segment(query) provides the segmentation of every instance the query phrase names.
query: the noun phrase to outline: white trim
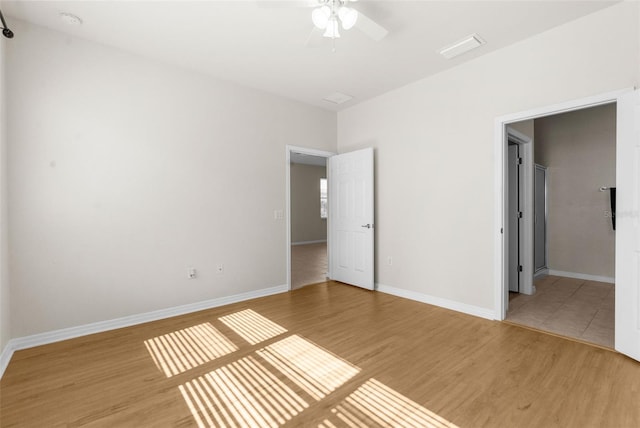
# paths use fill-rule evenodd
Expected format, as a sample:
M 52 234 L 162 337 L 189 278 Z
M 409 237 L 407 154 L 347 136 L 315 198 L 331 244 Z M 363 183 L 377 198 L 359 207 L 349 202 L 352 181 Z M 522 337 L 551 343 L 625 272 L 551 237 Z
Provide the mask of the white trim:
M 306 241 L 292 242 L 291 244 L 292 246 L 307 245 L 321 243 L 325 243 L 327 242 L 326 238 L 325 240 L 318 240 Z
M 549 269 L 548 271 L 548 275 L 587 280 L 591 281 L 602 282 L 608 283 L 615 284 L 615 278 L 613 277 L 600 276 L 580 273 L 561 271 Z
M 521 234 L 519 240 L 522 270 L 520 274 L 521 293 L 529 295 L 533 294 L 533 280 L 534 254 L 533 250 L 534 206 L 533 196 L 534 164 L 533 138 L 517 131 L 507 126 L 507 138 L 520 146 L 520 155 L 523 160 L 522 166 L 523 170 L 522 178 L 523 182 L 520 188 L 522 192 L 521 199 L 523 203 L 522 211 L 523 213 Z M 505 239 L 508 239 L 508 228 L 505 227 Z M 508 275 L 507 270 L 504 275 Z
M 286 284 L 233 295 L 184 305 L 103 321 L 42 333 L 10 340 L 0 356 L 0 379 L 15 351 L 34 347 L 88 335 L 131 326 L 195 312 L 266 296 L 287 292 L 289 288 Z
M 15 350 L 13 346 L 11 339 L 5 347 L 0 355 L 0 379 L 1 379 L 12 357 Z
M 494 263 L 494 319 L 503 320 L 506 314 L 506 307 L 504 297 L 504 274 L 505 256 L 503 227 L 504 211 L 503 202 L 504 198 L 503 191 L 505 183 L 505 174 L 506 126 L 511 123 L 531 119 L 617 102 L 617 97 L 634 89 L 626 88 L 598 95 L 565 102 L 497 117 L 494 124 Z
M 290 164 L 291 158 L 291 152 L 295 152 L 315 156 L 329 158 L 337 154 L 332 152 L 289 145 L 286 145 L 285 150 L 285 185 L 286 205 L 285 209 L 286 225 L 286 280 L 287 290 L 292 290 L 291 273 L 291 247 L 292 243 L 291 238 L 291 182 Z M 328 274 L 331 274 L 331 265 L 329 257 L 328 260 Z M 330 180 L 328 168 L 327 166 L 327 180 Z M 327 218 L 327 230 L 329 230 L 330 224 Z M 327 243 L 329 249 L 329 236 L 327 236 Z
M 552 105 L 542 107 L 502 116 L 495 120 L 507 124 L 530 119 L 534 119 L 583 109 L 616 102 L 618 97 L 621 95 L 634 90 L 632 86 L 622 89 L 616 90 L 601 94 L 573 100 Z
M 380 292 L 432 305 L 478 317 L 493 320 L 494 315 L 493 310 L 466 304 L 451 300 L 425 294 L 413 291 L 398 288 L 378 283 L 376 283 L 376 290 Z
M 549 214 L 548 205 L 548 167 L 538 164 L 534 164 L 534 211 L 536 206 L 535 199 L 535 183 L 537 171 L 541 170 L 544 174 L 544 203 L 545 207 L 544 218 L 544 244 L 545 242 L 544 249 L 544 265 L 539 268 L 535 271 L 535 224 L 534 227 L 534 270 L 536 273 L 534 276 L 544 270 L 545 275 L 548 271 L 548 258 L 549 250 L 548 227 L 548 212 Z
M 538 278 L 540 277 L 549 275 L 549 269 L 545 267 L 546 268 L 542 268 L 535 272 L 534 277 L 534 278 Z

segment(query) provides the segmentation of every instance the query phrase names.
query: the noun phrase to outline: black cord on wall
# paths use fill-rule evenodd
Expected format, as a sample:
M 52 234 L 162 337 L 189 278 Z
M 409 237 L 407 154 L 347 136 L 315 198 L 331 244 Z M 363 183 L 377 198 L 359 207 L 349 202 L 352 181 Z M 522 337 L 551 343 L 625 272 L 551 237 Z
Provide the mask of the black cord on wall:
M 2 14 L 1 10 L 0 13 L 0 20 L 2 24 L 2 34 L 7 38 L 12 38 L 14 37 L 14 33 L 8 28 L 7 27 L 4 17 Z

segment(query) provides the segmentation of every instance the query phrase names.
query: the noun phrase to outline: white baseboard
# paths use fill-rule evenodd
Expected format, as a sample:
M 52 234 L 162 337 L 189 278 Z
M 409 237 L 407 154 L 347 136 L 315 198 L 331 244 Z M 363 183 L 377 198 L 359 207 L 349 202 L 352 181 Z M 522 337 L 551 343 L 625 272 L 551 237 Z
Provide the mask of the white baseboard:
M 420 302 L 429 304 L 475 316 L 491 320 L 494 320 L 494 310 L 483 308 L 454 301 L 417 292 L 398 288 L 377 283 L 376 286 L 376 290 L 380 292 Z
M 229 296 L 144 313 L 73 327 L 13 339 L 9 341 L 0 355 L 0 378 L 1 378 L 14 352 L 20 350 L 84 336 L 158 320 L 208 309 L 270 295 L 281 293 L 289 291 L 286 284 L 277 286 Z
M 537 278 L 543 276 L 549 275 L 549 269 L 547 268 L 542 268 L 534 273 L 534 278 Z
M 11 345 L 11 341 L 9 341 L 4 348 L 0 354 L 0 379 L 1 379 L 4 372 L 10 361 L 13 354 L 15 350 Z
M 318 240 L 306 241 L 292 242 L 291 245 L 293 246 L 304 245 L 321 243 L 325 243 L 327 242 L 326 238 L 325 240 Z
M 548 275 L 558 276 L 579 279 L 587 280 L 592 281 L 602 282 L 615 284 L 615 278 L 611 277 L 599 276 L 586 274 L 562 271 L 555 270 L 549 269 L 548 271 Z

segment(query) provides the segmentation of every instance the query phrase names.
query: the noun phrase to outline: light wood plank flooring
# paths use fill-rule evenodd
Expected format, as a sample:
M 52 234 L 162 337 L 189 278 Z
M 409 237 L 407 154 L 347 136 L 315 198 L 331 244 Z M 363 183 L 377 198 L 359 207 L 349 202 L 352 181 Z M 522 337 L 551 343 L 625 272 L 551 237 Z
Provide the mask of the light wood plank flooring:
M 16 352 L 0 383 L 0 426 L 5 427 L 178 427 L 201 426 L 367 427 L 386 426 L 446 427 L 640 427 L 640 364 L 615 352 L 508 324 L 469 316 L 405 299 L 335 283 L 328 282 L 280 294 L 182 316 Z
M 506 319 L 512 322 L 593 343 L 610 348 L 614 348 L 615 290 L 613 284 L 569 278 L 554 276 L 546 276 L 535 281 L 537 292 L 533 295 L 517 294 L 509 301 L 509 309 Z
M 306 285 L 314 284 L 326 281 L 326 273 L 328 269 L 327 260 L 327 244 L 326 243 L 319 243 L 300 245 L 293 245 L 291 248 L 291 275 L 292 289 L 296 289 Z

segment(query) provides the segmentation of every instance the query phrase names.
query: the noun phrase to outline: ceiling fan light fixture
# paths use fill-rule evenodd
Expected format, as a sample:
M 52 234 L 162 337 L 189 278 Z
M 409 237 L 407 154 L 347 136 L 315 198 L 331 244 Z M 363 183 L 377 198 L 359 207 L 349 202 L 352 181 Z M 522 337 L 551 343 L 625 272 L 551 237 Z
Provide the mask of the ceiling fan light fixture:
M 325 32 L 322 37 L 325 37 L 334 39 L 336 38 L 340 38 L 339 29 L 339 25 L 337 20 L 335 16 L 334 16 L 328 21 Z
M 327 26 L 331 17 L 331 10 L 327 5 L 319 7 L 313 10 L 312 15 L 312 20 L 315 26 L 320 29 L 324 29 L 328 27 Z
M 342 24 L 343 30 L 348 30 L 352 28 L 356 24 L 358 17 L 358 12 L 354 9 L 342 6 L 338 11 L 338 16 Z

